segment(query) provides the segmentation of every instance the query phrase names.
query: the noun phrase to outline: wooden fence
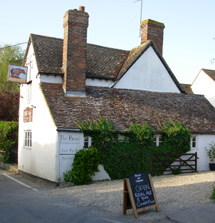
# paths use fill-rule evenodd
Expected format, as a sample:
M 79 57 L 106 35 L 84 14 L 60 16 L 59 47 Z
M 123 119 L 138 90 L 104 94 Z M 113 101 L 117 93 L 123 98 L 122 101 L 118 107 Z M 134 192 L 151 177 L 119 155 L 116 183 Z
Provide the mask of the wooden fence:
M 179 154 L 156 154 L 155 158 L 153 163 L 152 172 L 159 172 L 159 170 L 164 170 L 164 174 L 173 174 L 194 172 L 197 171 L 197 161 L 198 157 L 197 156 L 197 152 L 193 153 Z

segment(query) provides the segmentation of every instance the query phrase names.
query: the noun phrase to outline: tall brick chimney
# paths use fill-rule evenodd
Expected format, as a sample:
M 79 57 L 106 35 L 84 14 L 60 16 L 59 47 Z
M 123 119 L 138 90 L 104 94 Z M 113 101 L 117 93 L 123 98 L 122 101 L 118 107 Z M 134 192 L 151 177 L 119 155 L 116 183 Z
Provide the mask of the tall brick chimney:
M 63 53 L 63 60 L 62 65 L 64 73 L 64 77 L 63 88 L 67 96 L 86 96 L 86 65 L 87 43 L 87 35 L 88 19 L 89 15 L 85 12 L 85 8 L 82 6 L 77 10 L 69 10 L 65 13 L 64 18 L 63 24 L 64 28 Z
M 164 24 L 150 19 L 147 19 L 141 23 L 141 44 L 149 40 L 151 40 L 153 41 L 160 52 L 162 55 L 163 47 L 163 31 L 165 27 Z

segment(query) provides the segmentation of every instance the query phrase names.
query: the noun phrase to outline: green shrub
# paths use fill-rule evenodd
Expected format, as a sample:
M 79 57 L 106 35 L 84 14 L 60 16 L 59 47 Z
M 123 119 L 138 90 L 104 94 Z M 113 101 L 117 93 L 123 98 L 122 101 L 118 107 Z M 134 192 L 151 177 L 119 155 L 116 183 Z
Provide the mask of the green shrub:
M 140 144 L 145 147 L 153 146 L 154 137 L 155 133 L 154 131 L 147 123 L 143 125 L 140 125 L 131 123 L 129 130 L 129 138 L 130 142 L 134 142 L 138 144 Z
M 5 163 L 10 163 L 10 156 L 12 151 L 17 151 L 18 143 L 18 123 L 16 122 L 2 122 L 1 120 L 0 125 L 0 150 L 1 150 L 5 153 L 1 153 L 4 155 L 2 156 L 0 156 L 0 160 Z
M 215 143 L 213 142 L 212 142 L 208 145 L 210 145 L 210 149 L 207 149 L 206 147 L 206 151 L 209 158 L 211 162 L 214 162 L 215 160 Z
M 213 187 L 213 192 L 210 198 L 215 200 L 215 187 Z
M 78 151 L 75 155 L 74 161 L 72 166 L 73 166 L 72 170 L 68 171 L 64 174 L 65 181 L 68 182 L 72 182 L 76 185 L 81 185 L 86 184 L 92 180 L 92 175 L 96 172 L 98 171 L 98 166 L 100 162 L 100 156 L 96 148 L 92 147 L 88 149 L 82 149 Z
M 159 148 L 159 150 L 162 150 L 163 152 L 170 153 L 184 153 L 189 151 L 190 149 L 190 141 L 191 133 L 189 129 L 182 125 L 182 123 L 178 122 L 173 122 L 172 120 L 171 124 L 166 122 L 164 122 L 162 126 L 160 131 L 164 132 L 163 133 L 162 141 L 163 140 L 162 144 Z

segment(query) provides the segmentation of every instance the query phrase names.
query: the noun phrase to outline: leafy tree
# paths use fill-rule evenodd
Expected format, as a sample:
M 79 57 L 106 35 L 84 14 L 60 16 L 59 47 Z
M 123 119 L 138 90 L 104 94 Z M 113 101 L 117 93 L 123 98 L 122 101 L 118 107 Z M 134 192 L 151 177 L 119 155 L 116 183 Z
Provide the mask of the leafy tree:
M 17 84 L 15 83 L 7 82 L 7 80 L 8 68 L 9 64 L 21 65 L 24 57 L 24 52 L 21 47 L 17 46 L 11 47 L 7 45 L 3 45 L 5 46 L 0 46 L 0 120 L 9 121 L 17 121 L 18 114 L 19 94 L 19 88 Z
M 6 92 L 10 92 L 14 91 L 18 93 L 19 89 L 16 83 L 7 82 L 8 66 L 9 64 L 22 65 L 23 60 L 24 56 L 24 53 L 21 47 L 19 46 L 15 46 L 11 47 L 8 45 L 3 45 L 5 46 L 0 46 L 0 90 L 5 89 Z

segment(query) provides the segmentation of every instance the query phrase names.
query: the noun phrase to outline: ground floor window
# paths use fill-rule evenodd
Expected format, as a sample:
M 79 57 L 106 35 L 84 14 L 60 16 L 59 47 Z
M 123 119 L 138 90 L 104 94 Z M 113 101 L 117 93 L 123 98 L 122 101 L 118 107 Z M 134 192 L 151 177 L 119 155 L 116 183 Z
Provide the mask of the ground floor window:
M 196 148 L 197 146 L 197 137 L 195 135 L 191 137 L 191 148 Z
M 154 145 L 157 146 L 161 145 L 162 141 L 162 135 L 155 135 L 154 138 Z
M 129 142 L 129 137 L 122 135 L 119 134 L 118 137 L 119 142 Z
M 93 146 L 92 138 L 88 136 L 85 136 L 84 139 L 84 148 L 88 148 L 92 146 Z
M 26 132 L 25 130 L 25 144 L 24 142 L 25 147 L 31 148 L 32 146 L 32 131 L 31 130 L 27 130 Z

